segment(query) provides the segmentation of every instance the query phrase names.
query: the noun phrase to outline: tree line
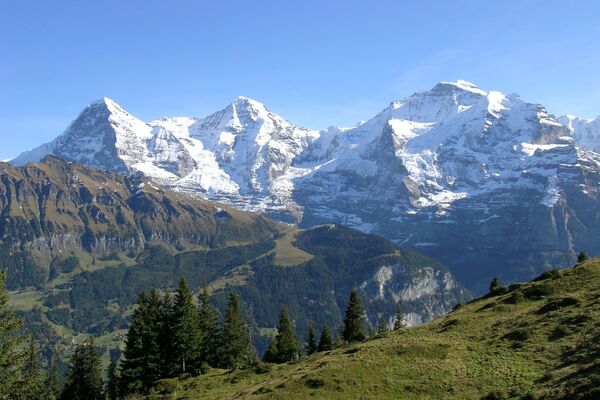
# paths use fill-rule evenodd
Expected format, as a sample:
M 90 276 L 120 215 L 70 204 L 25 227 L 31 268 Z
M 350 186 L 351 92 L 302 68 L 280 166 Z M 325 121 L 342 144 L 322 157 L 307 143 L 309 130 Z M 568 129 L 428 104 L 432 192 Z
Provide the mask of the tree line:
M 227 305 L 223 317 L 212 304 L 207 285 L 204 285 L 196 301 L 186 281 L 182 278 L 174 295 L 167 293 L 161 295 L 157 289 L 139 294 L 126 337 L 121 360 L 113 360 L 106 371 L 107 380 L 103 381 L 99 350 L 92 339 L 77 345 L 70 360 L 69 369 L 61 389 L 60 378 L 56 370 L 52 369 L 45 373 L 41 372 L 39 354 L 32 339 L 28 342 L 18 334 L 19 322 L 6 306 L 7 298 L 3 283 L 4 273 L 0 275 L 0 399 L 33 399 L 81 400 L 119 399 L 136 394 L 147 394 L 159 379 L 203 374 L 211 368 L 220 368 L 233 370 L 259 367 L 261 363 L 252 345 L 250 331 L 239 296 L 233 292 L 229 294 Z M 309 323 L 308 333 L 304 346 L 299 339 L 288 311 L 285 307 L 281 309 L 276 334 L 271 336 L 267 350 L 262 360 L 267 363 L 282 363 L 295 360 L 303 356 L 333 349 L 342 343 L 364 341 L 369 335 L 366 314 L 358 291 L 354 289 L 350 294 L 343 323 L 336 338 L 328 326 L 322 327 L 319 336 L 313 322 Z M 398 308 L 394 329 L 402 328 L 402 315 Z M 377 332 L 387 331 L 387 324 L 381 319 Z

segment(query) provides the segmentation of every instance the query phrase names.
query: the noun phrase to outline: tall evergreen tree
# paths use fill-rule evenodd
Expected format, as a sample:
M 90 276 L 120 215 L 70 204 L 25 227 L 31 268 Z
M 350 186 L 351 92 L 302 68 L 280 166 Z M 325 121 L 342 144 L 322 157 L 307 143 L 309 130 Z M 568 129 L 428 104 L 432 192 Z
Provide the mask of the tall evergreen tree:
M 29 337 L 28 343 L 24 355 L 24 369 L 23 367 L 22 389 L 21 396 L 28 400 L 45 400 L 44 385 L 44 377 L 41 372 L 40 365 L 40 357 L 39 350 L 36 343 L 32 337 Z
M 273 335 L 269 337 L 268 347 L 263 357 L 263 361 L 265 362 L 272 363 L 276 363 L 277 361 L 277 343 L 275 335 Z
M 132 318 L 125 341 L 125 347 L 121 364 L 120 392 L 123 394 L 136 393 L 142 393 L 144 388 L 143 382 L 143 378 L 145 351 L 143 347 L 143 338 L 146 310 L 148 303 L 148 298 L 143 290 L 138 296 L 137 303 L 137 307 L 134 312 Z
M 144 393 L 154 385 L 155 381 L 161 378 L 161 362 L 159 342 L 160 324 L 160 315 L 161 299 L 157 289 L 152 289 L 150 293 L 144 315 L 144 322 L 142 334 L 142 346 L 145 352 L 144 356 L 143 373 L 142 380 L 144 389 Z
M 319 352 L 324 351 L 328 351 L 333 349 L 333 341 L 330 330 L 329 330 L 328 326 L 324 326 L 321 333 L 318 345 L 318 350 Z
M 380 334 L 385 332 L 389 330 L 388 329 L 387 323 L 383 315 L 382 315 L 379 320 L 378 325 L 377 332 L 380 333 Z
M 175 327 L 174 310 L 173 300 L 170 294 L 166 293 L 162 299 L 160 309 L 160 319 L 158 339 L 160 349 L 161 369 L 161 377 L 168 378 L 176 376 L 179 369 L 179 362 L 176 356 L 176 348 L 174 340 L 173 340 Z
M 221 343 L 221 361 L 223 366 L 227 368 L 236 369 L 244 368 L 254 361 L 252 356 L 249 332 L 248 328 L 244 320 L 239 296 L 230 292 L 224 320 Z
M 137 308 L 134 312 L 126 340 L 123 361 L 121 365 L 121 390 L 123 394 L 134 393 L 146 393 L 154 384 L 157 379 L 161 378 L 162 368 L 161 351 L 159 342 L 161 310 L 161 302 L 160 297 L 156 289 L 152 289 L 149 297 L 143 291 L 138 298 Z
M 5 289 L 6 275 L 6 271 L 0 271 L 0 393 L 8 399 L 18 398 L 19 392 L 22 392 L 23 384 L 21 377 L 24 355 L 21 349 L 24 343 L 24 338 L 18 334 L 22 322 L 17 318 L 12 310 L 8 305 L 8 295 Z
M 490 293 L 494 293 L 498 291 L 501 285 L 500 282 L 499 278 L 497 276 L 493 278 L 490 284 L 490 289 L 489 287 Z
M 117 368 L 117 363 L 113 360 L 110 364 L 107 371 L 107 379 L 106 386 L 105 390 L 107 399 L 110 400 L 117 400 L 119 397 L 119 378 Z
M 219 346 L 218 339 L 220 335 L 219 320 L 219 312 L 210 303 L 210 297 L 208 293 L 208 285 L 205 283 L 199 298 L 200 306 L 198 314 L 199 316 L 199 325 L 202 336 L 201 349 L 201 356 L 202 362 L 205 362 L 214 367 L 218 366 L 218 348 Z
M 188 372 L 200 369 L 201 359 L 201 351 L 202 335 L 198 318 L 197 307 L 192 296 L 192 294 L 184 278 L 182 278 L 179 283 L 175 298 L 173 310 L 174 326 L 173 338 L 175 347 L 176 357 L 179 364 L 179 372 Z
M 291 322 L 288 310 L 285 307 L 281 309 L 278 327 L 278 332 L 276 337 L 277 359 L 278 362 L 286 362 L 291 361 L 297 358 L 300 350 L 300 348 L 297 336 Z
M 100 362 L 98 351 L 92 338 L 91 342 L 85 342 L 77 346 L 71 360 L 70 366 L 65 385 L 60 400 L 99 400 L 104 399 L 103 390 L 103 386 L 101 377 Z
M 581 263 L 589 259 L 588 255 L 584 252 L 583 251 L 579 253 L 577 260 L 578 263 Z
M 350 294 L 348 305 L 346 311 L 343 328 L 342 336 L 345 341 L 350 342 L 361 341 L 366 338 L 365 327 L 366 321 L 364 308 L 361 299 L 357 290 L 353 289 Z
M 396 309 L 395 322 L 394 320 L 393 330 L 399 330 L 404 328 L 405 326 L 404 320 L 404 316 L 401 309 L 401 305 L 399 301 L 396 307 Z
M 58 360 L 53 360 L 50 364 L 44 380 L 44 393 L 43 398 L 46 400 L 55 400 L 59 398 L 61 393 L 62 388 L 61 379 L 58 367 Z
M 309 323 L 307 338 L 307 355 L 315 354 L 318 350 L 318 346 L 315 329 L 313 321 Z

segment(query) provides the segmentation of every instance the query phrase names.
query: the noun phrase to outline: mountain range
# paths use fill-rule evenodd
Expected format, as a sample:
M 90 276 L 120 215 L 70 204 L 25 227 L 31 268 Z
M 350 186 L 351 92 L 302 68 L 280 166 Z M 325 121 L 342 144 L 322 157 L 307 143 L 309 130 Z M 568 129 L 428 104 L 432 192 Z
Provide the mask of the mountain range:
M 416 249 L 445 263 L 459 280 L 476 292 L 483 292 L 493 275 L 509 282 L 529 279 L 550 266 L 571 264 L 580 250 L 600 254 L 600 243 L 595 239 L 600 233 L 600 158 L 599 151 L 600 121 L 552 116 L 542 105 L 528 103 L 515 94 L 506 95 L 496 91 L 486 91 L 467 81 L 437 83 L 431 90 L 415 93 L 393 103 L 369 120 L 351 128 L 330 128 L 318 131 L 302 128 L 269 111 L 262 103 L 241 96 L 220 111 L 205 117 L 170 117 L 144 123 L 107 97 L 88 105 L 59 138 L 12 159 L 14 166 L 38 161 L 48 155 L 127 175 L 144 175 L 167 188 L 252 211 L 261 211 L 279 220 L 310 227 L 326 223 L 340 223 L 366 232 L 379 234 L 403 246 Z
M 173 291 L 183 276 L 197 294 L 204 283 L 208 284 L 215 306 L 224 311 L 229 292 L 239 293 L 245 305 L 255 344 L 262 355 L 268 336 L 277 324 L 280 308 L 286 306 L 293 315 L 298 331 L 304 335 L 310 320 L 336 328 L 341 322 L 347 297 L 352 288 L 358 288 L 363 296 L 368 319 L 373 327 L 381 317 L 392 324 L 399 301 L 407 325 L 416 325 L 448 312 L 457 304 L 471 298 L 470 294 L 441 263 L 395 244 L 379 236 L 332 224 L 305 229 L 273 221 L 261 214 L 244 212 L 232 207 L 161 188 L 145 177 L 103 171 L 47 155 L 41 163 L 31 163 L 21 168 L 0 162 L 0 270 L 6 270 L 12 305 L 21 313 L 27 330 L 39 339 L 46 355 L 64 354 L 73 339 L 90 334 L 96 336 L 105 350 L 118 347 L 139 293 L 155 287 L 164 292 Z

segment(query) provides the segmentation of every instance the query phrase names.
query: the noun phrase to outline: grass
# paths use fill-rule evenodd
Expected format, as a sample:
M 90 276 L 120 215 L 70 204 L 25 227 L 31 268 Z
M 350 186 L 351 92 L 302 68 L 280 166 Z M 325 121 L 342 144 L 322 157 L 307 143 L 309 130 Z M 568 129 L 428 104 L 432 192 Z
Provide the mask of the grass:
M 301 231 L 291 227 L 285 231 L 284 234 L 275 241 L 276 245 L 274 250 L 275 256 L 275 264 L 282 266 L 296 266 L 311 260 L 315 256 L 295 246 L 294 244 L 296 237 Z
M 271 366 L 266 372 L 211 370 L 208 374 L 194 378 L 160 382 L 161 392 L 167 398 L 210 399 L 399 399 L 479 399 L 493 393 L 501 398 L 520 399 L 527 395 L 531 398 L 581 398 L 586 394 L 594 398 L 593 392 L 600 385 L 600 260 L 596 259 L 537 281 L 522 285 L 500 295 L 481 298 L 464 305 L 452 313 L 422 326 L 384 334 L 360 344 L 347 345 L 332 351 L 309 356 L 293 363 Z

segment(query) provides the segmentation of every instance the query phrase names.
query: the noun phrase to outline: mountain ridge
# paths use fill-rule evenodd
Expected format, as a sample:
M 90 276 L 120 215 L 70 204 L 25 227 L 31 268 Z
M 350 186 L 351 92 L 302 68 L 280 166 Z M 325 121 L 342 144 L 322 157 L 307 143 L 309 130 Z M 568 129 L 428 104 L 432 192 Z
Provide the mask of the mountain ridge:
M 301 128 L 270 112 L 264 105 L 244 97 L 233 100 L 227 107 L 205 118 L 180 117 L 159 119 L 139 127 L 140 121 L 126 113 L 117 118 L 98 113 L 96 123 L 80 116 L 62 136 L 77 141 L 88 121 L 87 131 L 104 137 L 125 136 L 126 140 L 107 140 L 108 145 L 90 155 L 90 151 L 71 152 L 78 147 L 63 138 L 12 160 L 18 165 L 49 152 L 61 157 L 120 172 L 144 174 L 171 189 L 230 204 L 245 210 L 265 212 L 282 221 L 300 223 L 304 228 L 323 223 L 341 223 L 364 231 L 380 234 L 402 245 L 416 248 L 446 263 L 471 288 L 481 292 L 493 274 L 508 280 L 528 279 L 551 265 L 569 265 L 581 249 L 600 254 L 600 247 L 585 238 L 600 231 L 600 222 L 597 217 L 600 155 L 579 146 L 577 130 L 564 125 L 541 105 L 524 102 L 518 95 L 482 90 L 469 81 L 441 82 L 428 91 L 419 92 L 392 103 L 377 115 L 353 128 L 331 128 L 317 132 Z M 502 249 L 512 248 L 503 264 L 495 261 L 482 270 L 478 260 L 493 257 L 491 249 Z M 511 244 L 505 238 L 511 231 L 516 236 Z

